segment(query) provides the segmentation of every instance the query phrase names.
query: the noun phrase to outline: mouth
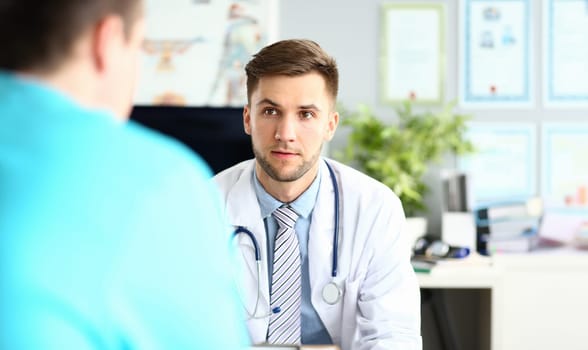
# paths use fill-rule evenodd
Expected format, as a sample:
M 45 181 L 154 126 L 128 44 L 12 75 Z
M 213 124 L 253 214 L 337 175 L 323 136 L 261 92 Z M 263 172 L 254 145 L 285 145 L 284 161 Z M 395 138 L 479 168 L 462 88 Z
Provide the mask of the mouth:
M 273 156 L 279 159 L 289 159 L 298 156 L 298 153 L 294 152 L 295 151 L 283 150 L 272 150 L 271 152 L 272 156 Z

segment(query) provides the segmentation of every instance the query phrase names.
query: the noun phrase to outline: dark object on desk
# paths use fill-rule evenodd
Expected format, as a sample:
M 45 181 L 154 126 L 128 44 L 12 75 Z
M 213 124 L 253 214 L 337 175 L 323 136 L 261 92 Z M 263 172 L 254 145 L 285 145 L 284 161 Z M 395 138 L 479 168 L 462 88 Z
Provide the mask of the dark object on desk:
M 466 174 L 460 173 L 447 173 L 442 175 L 443 189 L 443 197 L 444 211 L 455 212 L 467 212 L 471 211 L 473 200 L 471 197 L 472 193 L 471 186 L 467 177 Z
M 418 239 L 415 244 L 414 249 L 414 256 L 420 255 L 425 256 L 429 258 L 464 258 L 468 256 L 470 252 L 470 248 L 464 247 L 452 246 L 442 241 L 430 236 L 426 236 Z
M 469 248 L 452 246 L 431 236 L 424 236 L 426 237 L 419 238 L 415 244 L 411 261 L 414 272 L 429 273 L 440 261 L 458 259 L 464 258 L 468 256 L 470 252 Z
M 239 162 L 253 157 L 250 138 L 243 130 L 242 108 L 224 107 L 219 108 L 211 107 L 182 107 L 160 106 L 135 106 L 131 115 L 131 119 L 143 125 L 179 140 L 201 156 L 209 165 L 215 174 Z

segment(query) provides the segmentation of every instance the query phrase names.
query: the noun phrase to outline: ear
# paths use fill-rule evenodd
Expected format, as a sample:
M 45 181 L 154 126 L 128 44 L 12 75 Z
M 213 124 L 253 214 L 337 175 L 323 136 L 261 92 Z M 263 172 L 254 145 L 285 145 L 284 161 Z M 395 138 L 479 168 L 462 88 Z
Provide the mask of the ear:
M 99 73 L 103 73 L 110 68 L 111 65 L 116 64 L 119 51 L 126 39 L 125 36 L 123 20 L 120 16 L 112 15 L 108 15 L 100 20 L 93 28 L 92 37 L 92 50 L 94 66 Z
M 327 131 L 325 137 L 325 141 L 330 141 L 333 137 L 337 128 L 339 121 L 339 114 L 336 110 L 330 113 L 330 114 L 327 127 Z
M 245 105 L 243 111 L 243 119 L 244 129 L 246 134 L 251 135 L 251 121 L 250 110 L 249 105 Z

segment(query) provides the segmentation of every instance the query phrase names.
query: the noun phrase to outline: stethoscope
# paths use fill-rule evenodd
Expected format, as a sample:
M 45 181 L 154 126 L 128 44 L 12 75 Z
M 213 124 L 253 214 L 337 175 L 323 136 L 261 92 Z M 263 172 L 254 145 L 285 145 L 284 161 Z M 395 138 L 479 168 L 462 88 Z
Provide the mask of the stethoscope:
M 331 281 L 324 286 L 322 290 L 322 298 L 328 305 L 333 305 L 339 302 L 343 294 L 343 290 L 335 281 L 338 270 L 338 247 L 339 225 L 339 192 L 337 180 L 334 172 L 330 165 L 325 160 L 334 190 L 334 222 L 333 245 L 332 267 L 331 276 Z M 279 307 L 273 308 L 269 314 L 261 315 L 257 315 L 257 311 L 259 303 L 260 292 L 262 287 L 260 278 L 261 274 L 261 255 L 259 245 L 252 232 L 242 226 L 238 226 L 233 233 L 233 238 L 242 233 L 247 235 L 250 239 L 253 245 L 255 253 L 255 257 L 257 268 L 257 282 L 258 280 L 256 303 L 252 313 L 248 313 L 250 318 L 264 318 L 281 311 Z

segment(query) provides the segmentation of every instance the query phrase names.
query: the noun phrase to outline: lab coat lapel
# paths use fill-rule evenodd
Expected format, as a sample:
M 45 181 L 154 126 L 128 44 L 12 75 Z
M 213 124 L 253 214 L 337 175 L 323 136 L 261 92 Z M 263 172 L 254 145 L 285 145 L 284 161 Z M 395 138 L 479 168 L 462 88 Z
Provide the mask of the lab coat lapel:
M 312 294 L 311 293 L 312 304 L 319 314 L 324 324 L 334 341 L 338 337 L 337 319 L 322 317 L 328 313 L 322 311 L 333 306 L 325 303 L 322 299 L 322 289 L 327 283 L 331 281 L 333 245 L 334 223 L 334 190 L 328 168 L 323 161 L 321 164 L 321 182 L 316 203 L 312 213 L 312 218 L 309 235 L 308 251 L 309 257 L 309 276 Z M 340 227 L 340 234 L 343 229 Z
M 267 249 L 265 227 L 260 212 L 259 206 L 255 192 L 251 185 L 254 161 L 251 166 L 244 171 L 228 194 L 227 203 L 227 215 L 230 223 L 233 227 L 242 226 L 251 231 L 258 243 L 261 256 L 261 269 L 260 273 L 261 287 L 257 315 L 269 314 L 269 294 L 267 264 Z M 242 286 L 239 288 L 244 299 L 246 308 L 249 313 L 254 312 L 258 290 L 258 275 L 254 247 L 250 238 L 245 234 L 239 234 L 235 239 L 242 258 L 247 267 L 241 279 Z M 247 323 L 253 342 L 257 343 L 265 341 L 269 317 L 249 320 Z

